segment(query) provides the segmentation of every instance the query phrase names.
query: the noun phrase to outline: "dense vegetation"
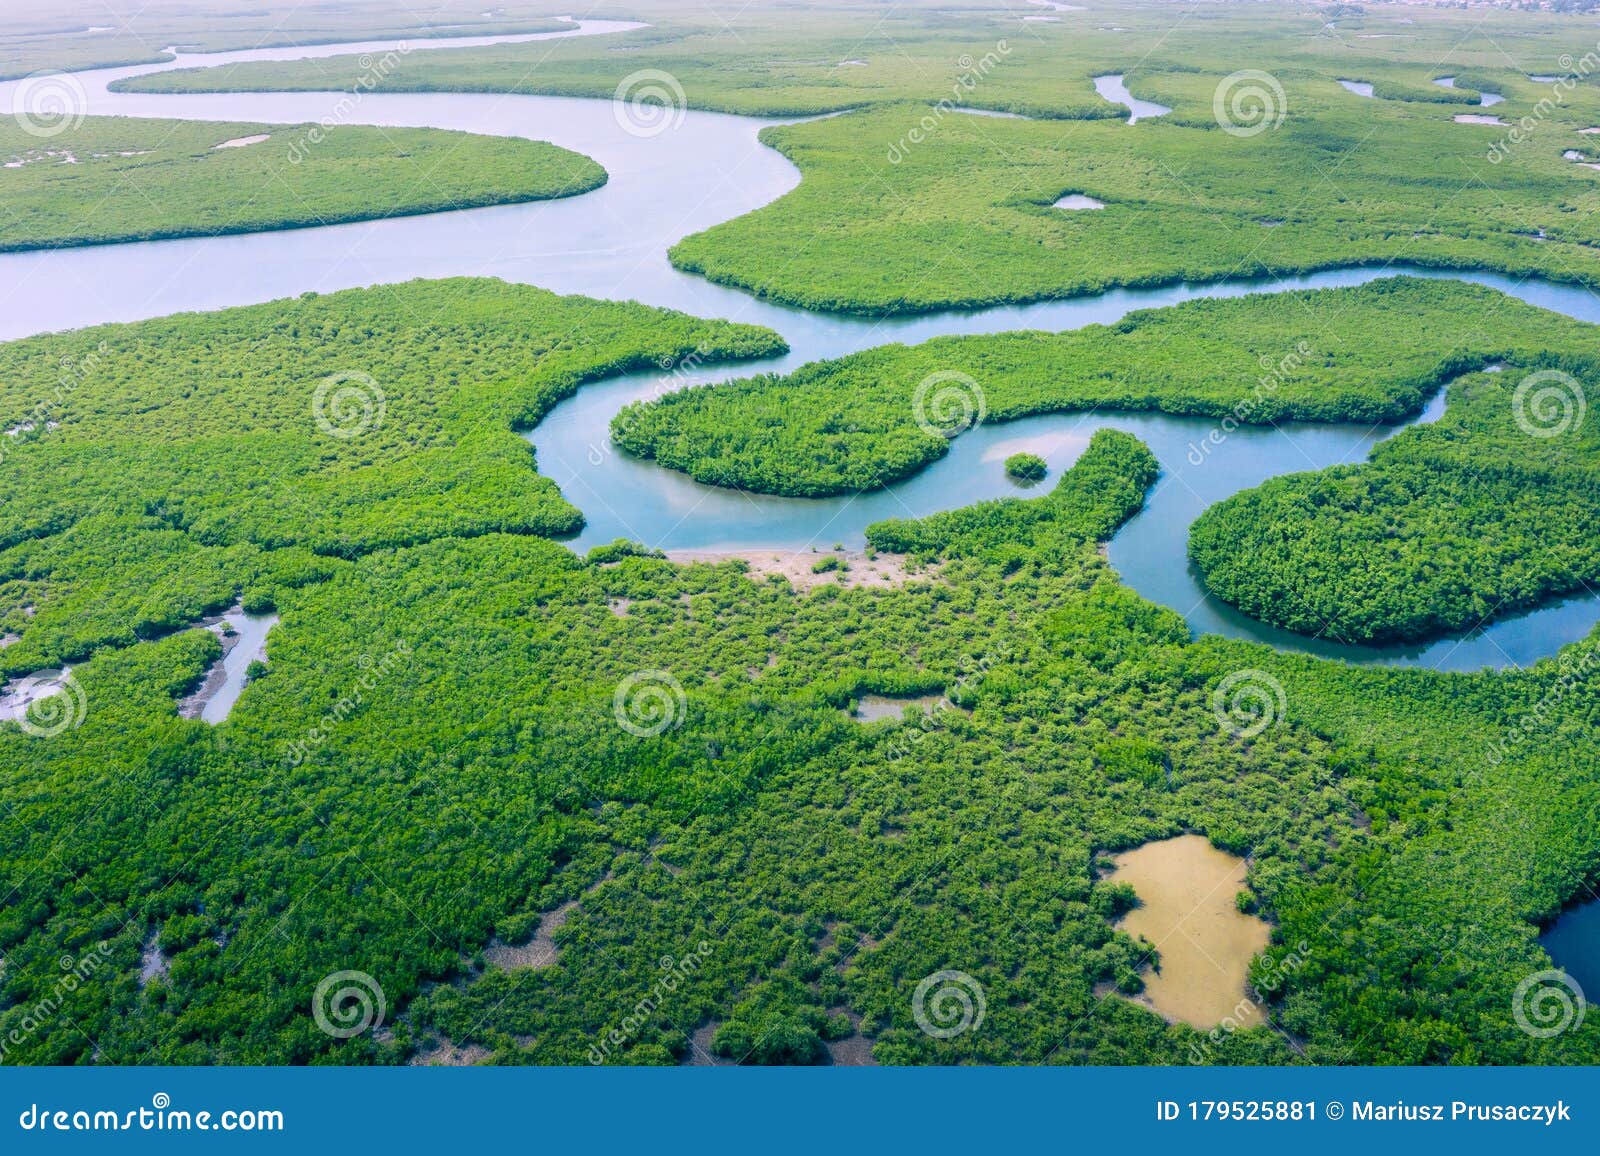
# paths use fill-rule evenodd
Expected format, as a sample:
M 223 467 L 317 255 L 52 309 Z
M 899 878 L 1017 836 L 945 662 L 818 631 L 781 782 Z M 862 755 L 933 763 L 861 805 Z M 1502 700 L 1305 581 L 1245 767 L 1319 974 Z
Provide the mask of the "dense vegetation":
M 1008 476 L 1020 482 L 1036 482 L 1043 479 L 1048 474 L 1048 463 L 1036 454 L 1026 453 L 1017 453 L 1008 457 L 1005 462 L 1005 470 Z
M 32 426 L 0 444 L 0 634 L 19 632 L 23 640 L 0 651 L 0 672 L 28 670 L 182 625 L 246 592 L 268 604 L 279 587 L 321 580 L 330 572 L 328 560 L 450 535 L 564 532 L 581 526 L 581 514 L 533 469 L 532 449 L 513 429 L 536 423 L 552 404 L 589 380 L 694 354 L 714 359 L 772 354 L 783 345 L 769 330 L 698 319 L 629 303 L 603 303 L 495 281 L 458 279 L 349 292 L 35 338 L 0 345 L 0 430 Z
M 291 228 L 574 195 L 605 184 L 606 172 L 590 159 L 547 143 L 436 130 L 340 126 L 235 124 L 96 117 L 44 139 L 9 119 L 0 122 L 0 195 L 9 211 L 0 218 L 0 251 Z M 268 139 L 237 147 L 216 146 L 260 135 Z
M 996 49 L 997 37 L 1042 44 L 1041 32 L 1022 22 L 1005 0 L 981 0 L 958 12 L 937 0 L 912 0 L 888 10 L 870 0 L 832 2 L 823 15 L 814 6 L 767 0 L 738 11 L 738 39 L 730 38 L 726 14 L 669 0 L 630 0 L 628 4 L 590 9 L 584 15 L 648 21 L 650 26 L 625 33 L 626 40 L 606 36 L 533 44 L 419 51 L 381 80 L 381 91 L 479 91 L 610 98 L 624 78 L 639 69 L 664 70 L 680 82 L 695 107 L 758 115 L 815 114 L 908 97 L 934 101 L 952 96 L 963 74 Z M 118 83 L 132 91 L 290 90 L 348 88 L 364 72 L 355 56 L 310 61 L 232 65 L 227 76 L 194 67 Z M 1079 83 L 1076 66 L 1069 75 L 1050 77 L 1035 69 L 1026 84 L 972 101 L 975 105 L 1060 118 L 1114 118 L 1124 114 Z
M 1466 675 L 1348 666 L 1206 636 L 1122 587 L 1097 549 L 1156 483 L 1157 461 L 1134 437 L 1103 431 L 1046 492 L 870 527 L 871 549 L 913 554 L 903 584 L 792 586 L 734 563 L 681 565 L 622 542 L 580 558 L 553 540 L 581 519 L 513 431 L 604 374 L 778 352 L 772 332 L 476 279 L 350 292 L 0 344 L 0 673 L 72 661 L 81 724 L 46 737 L 0 722 L 0 1061 L 15 1063 L 387 1063 L 439 1055 L 533 1063 L 820 1062 L 851 1046 L 887 1063 L 1600 1063 L 1600 1016 L 1546 1039 L 1516 1026 L 1511 992 L 1549 964 L 1535 927 L 1600 880 L 1600 636 L 1528 671 Z M 1595 97 L 1581 91 L 1512 165 L 1469 167 L 1489 134 L 1447 119 L 1469 94 L 1430 85 L 1444 58 L 1465 84 L 1507 92 L 1514 116 L 1535 92 L 1495 41 L 1509 16 L 1406 10 L 1408 18 L 1218 5 L 1171 22 L 1139 7 L 1101 7 L 1045 25 L 927 5 L 866 6 L 825 32 L 773 4 L 732 38 L 708 17 L 670 16 L 630 45 L 562 43 L 531 84 L 608 94 L 624 72 L 668 64 L 698 103 L 808 109 L 946 95 L 958 47 L 1029 29 L 981 90 L 987 106 L 1105 118 L 1087 77 L 1127 67 L 1135 91 L 1175 106 L 1165 123 L 1045 125 L 950 116 L 892 173 L 882 159 L 926 102 L 774 131 L 808 167 L 806 185 L 780 205 L 685 244 L 683 262 L 797 301 L 897 307 L 1045 295 L 1105 282 L 1351 258 L 1489 262 L 1588 277 L 1592 174 L 1552 159 Z M 1367 581 L 1421 585 L 1377 607 L 1388 624 L 1415 619 L 1422 601 L 1514 598 L 1592 566 L 1594 421 L 1530 446 L 1506 423 L 1523 373 L 1554 369 L 1594 383 L 1593 330 L 1470 286 L 1400 279 L 1353 291 L 1198 304 L 1067 335 L 1015 334 L 897 346 L 642 407 L 618 431 L 626 444 L 711 479 L 799 494 L 860 489 L 920 467 L 949 443 L 916 423 L 917 386 L 952 369 L 984 390 L 988 420 L 1095 405 L 1213 414 L 1220 423 L 1301 417 L 1394 420 L 1460 373 L 1444 423 L 1399 437 L 1368 465 L 1274 484 L 1220 507 L 1196 551 L 1247 600 L 1231 536 L 1267 560 L 1267 585 L 1348 552 L 1353 578 L 1335 591 L 1356 632 Z M 1131 897 L 1102 879 L 1106 854 L 1190 830 L 1250 860 L 1249 901 L 1275 928 L 1257 969 L 1272 1025 L 1208 1039 L 1129 1000 L 1156 956 L 1110 923 Z M 220 646 L 190 623 L 236 600 L 280 612 L 266 663 L 220 727 L 177 716 Z M 1279 70 L 1294 113 L 1278 131 L 1241 141 L 1208 120 L 1221 45 Z M 945 1040 L 917 1030 L 911 990 L 944 968 L 968 972 L 988 993 L 983 1025 Z M 314 1004 L 324 979 L 355 970 L 383 988 L 387 1018 L 348 1039 L 319 1028 Z M 537 57 L 499 52 L 408 67 L 395 86 L 503 86 Z M 1283 690 L 1279 709 L 1242 733 L 1216 699 L 1239 676 Z M 849 711 L 864 695 L 945 697 L 933 713 L 862 724 Z M 1531 72 L 1571 45 L 1541 16 L 1530 35 L 1502 38 Z M 345 64 L 237 73 L 239 83 L 326 83 Z M 1109 207 L 1077 216 L 1047 206 L 1065 188 L 1096 193 Z M 530 968 L 505 951 L 552 935 L 558 957 Z M 1368 78 L 1394 99 L 1362 100 L 1332 80 Z M 64 994 L 60 977 L 104 960 Z
M 1193 526 L 1190 553 L 1214 592 L 1258 618 L 1299 631 L 1346 641 L 1413 639 L 1472 628 L 1555 595 L 1591 590 L 1600 577 L 1600 414 L 1575 408 L 1584 394 L 1600 397 L 1600 365 L 1589 349 L 1556 362 L 1574 375 L 1541 379 L 1567 401 L 1566 419 L 1553 394 L 1542 417 L 1531 401 L 1542 380 L 1523 398 L 1524 425 L 1518 425 L 1517 388 L 1539 367 L 1508 365 L 1502 373 L 1473 375 L 1452 385 L 1446 415 L 1438 424 L 1417 427 L 1377 446 L 1370 463 L 1278 478 L 1210 508 Z
M 1163 101 L 1142 79 L 1232 61 L 1216 75 L 1230 72 L 1246 57 L 1276 71 L 1279 67 L 1393 86 L 1397 98 L 1444 105 L 1476 101 L 1475 83 L 1503 93 L 1500 82 L 1550 70 L 1587 26 L 1577 21 L 1477 11 L 1370 12 L 1328 25 L 1325 10 L 1277 4 L 1192 10 L 1175 22 L 1169 11 L 1135 0 L 1097 4 L 1089 11 L 1052 13 L 1055 22 L 1023 19 L 1045 14 L 1002 0 L 969 0 L 956 10 L 942 0 L 909 0 L 889 10 L 871 0 L 832 0 L 823 7 L 765 0 L 740 9 L 734 38 L 725 14 L 668 0 L 630 0 L 626 5 L 594 7 L 584 15 L 649 21 L 620 40 L 606 37 L 426 52 L 384 83 L 390 91 L 484 91 L 610 97 L 626 74 L 643 67 L 666 70 L 680 82 L 693 107 L 756 115 L 807 115 L 900 100 L 956 104 L 1050 119 L 1121 119 L 1127 111 L 1098 97 L 1088 79 L 1099 74 L 1129 72 L 1135 95 Z M 230 67 L 226 74 L 189 68 L 136 80 L 128 86 L 146 91 L 285 90 L 349 86 L 361 71 L 354 56 Z M 1447 73 L 1458 77 L 1455 91 L 1429 83 Z M 1525 72 L 1507 66 L 1510 52 Z
M 1030 501 L 1012 498 L 984 502 L 918 520 L 900 519 L 876 523 L 868 529 L 868 541 L 874 548 L 898 553 L 963 557 L 980 553 L 1011 573 L 1029 561 L 1047 565 L 1062 564 L 1077 552 L 1084 539 L 1103 540 L 1142 506 L 1145 492 L 1160 474 L 1157 461 L 1143 445 L 1126 433 L 1097 431 L 1080 460 L 1072 467 L 1070 481 L 1064 479 L 1045 497 Z
M 9 667 L 64 652 L 72 621 L 100 622 L 100 645 L 74 669 L 88 707 L 80 726 L 46 739 L 0 724 L 1 1028 L 7 1062 L 393 1062 L 446 1043 L 514 1062 L 615 1062 L 667 1063 L 700 1046 L 749 1062 L 819 1060 L 858 1028 L 880 1062 L 1186 1062 L 1201 1037 L 1103 989 L 1136 990 L 1150 953 L 1107 923 L 1127 897 L 1098 881 L 1098 854 L 1191 829 L 1252 860 L 1251 891 L 1278 929 L 1263 965 L 1292 951 L 1306 962 L 1272 990 L 1273 1027 L 1227 1035 L 1204 1054 L 1211 1062 L 1596 1062 L 1600 1024 L 1539 1041 L 1513 1025 L 1509 991 L 1548 962 L 1531 932 L 1600 869 L 1600 790 L 1586 766 L 1600 716 L 1594 680 L 1572 682 L 1536 742 L 1506 744 L 1504 727 L 1562 686 L 1557 664 L 1503 677 L 1356 669 L 1214 639 L 1191 642 L 1180 619 L 1119 587 L 1094 545 L 1139 505 L 1155 461 L 1129 436 L 1104 433 L 1046 495 L 872 528 L 876 545 L 946 556 L 938 575 L 883 589 L 754 582 L 736 564 L 683 566 L 617 546 L 582 561 L 554 542 L 496 532 L 496 518 L 559 528 L 561 507 L 506 431 L 595 373 L 704 342 L 725 355 L 771 347 L 762 333 L 484 282 L 447 281 L 111 328 L 5 346 L 7 399 L 25 398 L 59 354 L 107 344 L 52 428 L 6 460 Z M 139 606 L 160 589 L 198 604 L 254 592 L 281 611 L 266 666 L 222 727 L 178 718 L 173 703 L 217 652 L 204 631 L 141 639 Z M 360 439 L 317 438 L 305 394 L 319 374 L 359 364 L 386 386 L 386 418 Z M 987 988 L 983 1027 L 943 1041 L 916 1030 L 909 989 L 942 967 L 965 970 Z M 343 1041 L 317 1029 L 311 1000 L 323 977 L 354 968 L 382 985 L 385 1025 Z M 1220 723 L 1211 700 L 1221 678 L 1249 668 L 1282 682 L 1287 714 L 1246 739 Z M 520 944 L 564 901 L 576 900 L 549 967 L 504 969 L 483 952 L 491 940 Z M 619 726 L 616 688 L 642 673 L 682 691 L 655 732 Z M 861 725 L 846 710 L 859 695 L 940 693 L 954 701 L 930 719 Z M 52 1006 L 64 956 L 110 961 Z
M 1596 329 L 1473 284 L 1391 277 L 1359 287 L 1196 301 L 1165 309 L 1139 311 L 1114 324 L 1060 333 L 1026 332 L 936 338 L 915 346 L 885 345 L 839 359 L 811 364 L 785 376 L 768 374 L 710 388 L 682 390 L 626 409 L 613 421 L 613 437 L 622 447 L 705 481 L 773 494 L 820 495 L 870 489 L 906 476 L 948 452 L 949 440 L 929 419 L 939 411 L 938 390 L 952 390 L 953 413 L 975 414 L 980 394 L 986 423 L 1080 408 L 1151 410 L 1218 418 L 1219 447 L 1226 441 L 1226 422 L 1269 424 L 1284 420 L 1393 422 L 1416 412 L 1447 377 L 1509 357 L 1583 350 L 1600 336 Z M 940 384 L 923 385 L 941 372 L 965 375 Z
M 610 97 L 631 73 L 652 67 L 672 74 L 693 106 L 756 113 L 856 111 L 841 117 L 767 128 L 762 137 L 801 167 L 803 184 L 770 206 L 681 241 L 671 252 L 679 267 L 775 299 L 819 309 L 904 312 L 1056 297 L 1128 285 L 1406 261 L 1448 268 L 1483 267 L 1600 284 L 1600 174 L 1561 158 L 1591 141 L 1579 130 L 1600 123 L 1600 91 L 1577 81 L 1560 92 L 1531 76 L 1572 71 L 1558 62 L 1593 40 L 1575 17 L 1424 11 L 1347 14 L 1331 22 L 1322 8 L 1216 5 L 1171 20 L 1164 10 L 1127 4 L 1061 14 L 1056 23 L 1021 22 L 1014 11 L 956 13 L 932 5 L 845 11 L 810 23 L 777 5 L 748 12 L 735 39 L 716 20 L 663 11 L 650 30 L 550 46 L 416 53 L 384 81 L 384 91 L 515 91 Z M 138 90 L 306 89 L 353 83 L 358 62 L 340 59 L 163 73 L 128 82 Z M 1273 128 L 1243 136 L 1222 131 L 1214 100 L 1242 60 L 1271 75 L 1283 96 L 1268 90 Z M 1135 95 L 1171 106 L 1172 114 L 1132 126 L 1093 90 L 1092 77 L 1120 71 Z M 1483 88 L 1506 95 L 1493 112 L 1526 129 L 1500 165 L 1487 156 L 1508 129 L 1452 122 Z M 1098 212 L 1062 212 L 1052 202 L 1070 190 L 1105 202 Z M 1033 120 L 952 115 L 952 106 L 1010 111 Z M 1338 79 L 1373 82 L 1375 99 L 1346 92 Z M 1463 87 L 1449 90 L 1431 82 L 1450 72 Z
M 1134 126 L 1102 121 L 1078 125 L 1068 134 L 1048 122 L 948 115 L 919 146 L 900 144 L 923 113 L 916 105 L 897 105 L 762 130 L 762 139 L 795 162 L 805 176 L 798 188 L 763 209 L 685 239 L 671 249 L 677 266 L 772 299 L 816 309 L 876 313 L 971 307 L 1100 292 L 1111 287 L 1302 272 L 1333 266 L 1406 262 L 1443 268 L 1484 268 L 1600 284 L 1600 175 L 1562 159 L 1561 150 L 1584 148 L 1580 133 L 1600 108 L 1571 111 L 1540 126 L 1539 142 L 1497 168 L 1483 159 L 1495 130 L 1456 124 L 1432 108 L 1357 98 L 1322 76 L 1283 76 L 1294 115 L 1268 134 L 1246 137 L 1225 134 L 1211 118 L 1210 99 L 1222 76 L 1174 73 L 1146 79 L 1147 96 L 1178 105 L 1172 116 Z M 1106 204 L 1096 212 L 1060 211 L 1052 203 L 1067 192 L 1086 194 Z M 1333 167 L 1339 180 L 1306 183 L 1304 173 Z
M 710 482 L 764 492 L 810 496 L 868 489 L 896 481 L 948 452 L 949 439 L 927 423 L 921 383 L 943 371 L 960 371 L 970 384 L 952 386 L 983 398 L 986 422 L 1071 409 L 1158 410 L 1220 419 L 1203 453 L 1226 454 L 1230 425 L 1295 420 L 1391 422 L 1418 411 L 1429 395 L 1463 371 L 1506 362 L 1506 370 L 1457 382 L 1445 419 L 1380 444 L 1372 464 L 1274 480 L 1210 509 L 1194 527 L 1191 555 L 1214 592 L 1257 618 L 1300 632 L 1354 643 L 1424 638 L 1468 628 L 1600 581 L 1600 488 L 1595 416 L 1560 437 L 1540 438 L 1516 421 L 1538 421 L 1537 385 L 1518 403 L 1517 387 L 1534 371 L 1577 374 L 1552 380 L 1551 422 L 1597 389 L 1596 328 L 1516 301 L 1492 290 L 1459 282 L 1394 277 L 1351 288 L 1192 302 L 1070 332 L 939 338 L 914 347 L 890 345 L 796 371 L 675 393 L 622 411 L 612 435 L 626 449 Z

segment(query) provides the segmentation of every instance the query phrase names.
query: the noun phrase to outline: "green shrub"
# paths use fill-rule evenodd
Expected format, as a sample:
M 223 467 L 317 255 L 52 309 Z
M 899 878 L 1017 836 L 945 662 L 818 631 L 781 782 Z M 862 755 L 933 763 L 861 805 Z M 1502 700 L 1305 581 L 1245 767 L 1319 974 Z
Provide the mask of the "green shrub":
M 1043 479 L 1049 470 L 1044 459 L 1036 455 L 1027 453 L 1018 453 L 1007 458 L 1005 462 L 1005 470 L 1008 476 L 1019 481 L 1033 482 Z

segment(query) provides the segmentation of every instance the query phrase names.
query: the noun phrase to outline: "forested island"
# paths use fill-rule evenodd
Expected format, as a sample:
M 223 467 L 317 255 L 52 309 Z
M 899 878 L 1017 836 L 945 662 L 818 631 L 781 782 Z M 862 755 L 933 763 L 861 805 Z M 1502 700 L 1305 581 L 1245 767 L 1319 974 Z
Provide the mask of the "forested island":
M 1342 5 L 1085 5 L 768 3 L 721 15 L 654 0 L 578 18 L 446 1 L 424 17 L 372 5 L 195 13 L 161 0 L 113 31 L 43 20 L 30 0 L 0 17 L 0 74 L 20 77 L 0 137 L 0 422 L 0 1063 L 25 1065 L 822 1064 L 1600 1065 L 1600 1027 L 1549 924 L 1589 910 L 1600 875 L 1600 406 L 1600 257 L 1600 111 L 1591 22 L 1571 13 Z M 1116 549 L 1153 524 L 1194 598 L 1138 593 Z M 1179 928 L 1193 913 L 1233 934 L 1207 969 L 1186 970 Z M 1524 617 L 1520 645 L 1454 668 L 1439 654 Z M 157 43 L 238 53 L 170 67 Z M 1183 520 L 1151 522 L 1163 494 L 1188 493 Z M 374 80 L 372 43 L 410 45 Z

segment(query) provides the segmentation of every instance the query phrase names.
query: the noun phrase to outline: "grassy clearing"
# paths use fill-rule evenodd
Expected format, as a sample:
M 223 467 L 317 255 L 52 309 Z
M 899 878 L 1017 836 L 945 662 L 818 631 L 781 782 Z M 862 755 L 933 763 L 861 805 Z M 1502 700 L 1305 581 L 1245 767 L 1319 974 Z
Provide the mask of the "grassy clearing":
M 1452 123 L 1448 110 L 1361 100 L 1321 77 L 1284 76 L 1292 115 L 1278 129 L 1250 138 L 1227 135 L 1210 118 L 1209 94 L 1220 77 L 1192 75 L 1149 81 L 1149 95 L 1177 106 L 1172 116 L 1131 126 L 1105 120 L 1073 125 L 946 115 L 920 145 L 907 136 L 928 114 L 916 104 L 877 108 L 833 119 L 765 129 L 762 138 L 796 162 L 805 176 L 800 186 L 772 205 L 677 243 L 671 254 L 677 266 L 776 300 L 823 310 L 902 313 L 1089 294 L 1116 287 L 1240 276 L 1267 276 L 1354 264 L 1414 263 L 1445 268 L 1488 268 L 1592 284 L 1600 277 L 1600 175 L 1562 159 L 1562 149 L 1581 147 L 1592 112 L 1543 129 L 1538 143 L 1498 167 L 1484 159 L 1496 129 Z M 1082 193 L 1106 204 L 1099 212 L 1067 212 L 1052 206 L 1063 193 Z

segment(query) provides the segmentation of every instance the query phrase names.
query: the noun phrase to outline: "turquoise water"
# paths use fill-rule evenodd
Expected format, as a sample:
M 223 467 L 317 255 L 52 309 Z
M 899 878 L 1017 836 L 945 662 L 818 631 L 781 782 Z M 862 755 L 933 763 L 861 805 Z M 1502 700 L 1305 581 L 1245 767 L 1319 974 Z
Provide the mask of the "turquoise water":
M 882 318 L 820 314 L 766 302 L 672 269 L 666 250 L 679 239 L 767 204 L 798 185 L 798 170 L 756 139 L 766 119 L 687 111 L 671 131 L 641 135 L 611 101 L 493 94 L 427 93 L 364 96 L 352 106 L 331 92 L 181 95 L 110 93 L 106 86 L 119 78 L 173 67 L 387 51 L 394 45 L 378 43 L 179 57 L 174 63 L 79 73 L 90 113 L 285 124 L 326 120 L 337 108 L 340 123 L 437 127 L 552 141 L 596 159 L 611 176 L 604 188 L 570 199 L 271 233 L 0 255 L 0 338 L 427 277 L 482 274 L 600 298 L 626 299 L 771 327 L 785 336 L 791 353 L 753 366 L 719 367 L 689 376 L 632 375 L 587 386 L 529 433 L 539 464 L 588 519 L 574 549 L 624 536 L 665 548 L 794 549 L 861 544 L 866 525 L 885 517 L 918 516 L 1020 491 L 1003 475 L 1002 458 L 1024 448 L 1046 457 L 1054 475 L 1071 465 L 1098 428 L 1124 429 L 1150 444 L 1164 471 L 1146 506 L 1110 543 L 1109 558 L 1130 588 L 1183 614 L 1192 628 L 1332 657 L 1462 670 L 1527 664 L 1587 634 L 1600 618 L 1600 598 L 1573 599 L 1495 623 L 1480 633 L 1419 647 L 1349 648 L 1288 634 L 1246 618 L 1208 596 L 1186 559 L 1187 528 L 1206 506 L 1275 475 L 1359 461 L 1394 428 L 1316 425 L 1237 430 L 1209 455 L 1192 452 L 1215 425 L 1210 420 L 1097 412 L 1048 416 L 980 427 L 956 439 L 947 458 L 888 490 L 833 499 L 788 499 L 714 488 L 614 451 L 609 442 L 609 419 L 625 404 L 663 391 L 763 371 L 781 371 L 889 342 L 1020 329 L 1065 330 L 1195 298 L 1358 284 L 1397 273 L 1446 275 L 1407 267 L 1336 269 L 1302 277 L 1176 285 L 985 310 Z M 1584 320 L 1600 321 L 1600 300 L 1582 289 L 1488 274 L 1452 274 Z M 1116 76 L 1103 76 L 1096 88 L 1144 117 L 1170 110 L 1131 98 Z M 589 20 L 563 36 L 617 34 L 636 25 Z M 279 133 L 254 148 L 290 150 L 293 133 Z M 9 108 L 15 84 L 0 84 L 0 108 Z M 449 48 L 449 41 L 415 43 L 413 52 Z

